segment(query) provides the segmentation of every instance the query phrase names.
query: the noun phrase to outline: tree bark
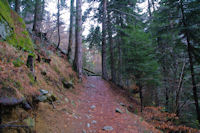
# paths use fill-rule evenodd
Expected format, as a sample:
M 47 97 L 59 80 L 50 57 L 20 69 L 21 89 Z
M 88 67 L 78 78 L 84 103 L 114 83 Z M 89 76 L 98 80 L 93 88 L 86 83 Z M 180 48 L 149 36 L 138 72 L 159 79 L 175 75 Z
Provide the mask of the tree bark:
M 180 0 L 180 6 L 182 15 L 182 19 L 183 25 L 185 28 L 184 32 L 186 39 L 187 45 L 187 49 L 190 65 L 190 69 L 192 81 L 193 91 L 193 95 L 195 103 L 196 110 L 197 114 L 197 119 L 199 123 L 199 127 L 200 125 L 200 112 L 198 100 L 197 89 L 195 78 L 194 67 L 193 60 L 192 51 L 189 35 L 187 29 L 187 25 L 186 23 L 184 11 L 183 7 L 183 3 L 182 0 Z
M 58 1 L 57 5 L 58 3 L 57 8 L 57 26 L 58 36 L 58 40 L 57 49 L 56 47 L 57 51 L 60 45 L 60 0 L 58 0 Z
M 109 28 L 108 32 L 110 47 L 109 52 L 110 50 L 110 60 L 111 74 L 111 81 L 114 83 L 116 83 L 116 71 L 114 63 L 115 62 L 114 59 L 114 55 L 113 48 L 114 50 L 113 45 L 113 40 L 112 33 L 113 35 L 112 30 L 112 26 L 110 12 L 108 14 L 108 22 Z
M 185 66 L 186 64 L 186 60 L 185 60 L 182 67 L 180 78 L 177 91 L 176 92 L 176 97 L 175 104 L 176 102 L 175 108 L 175 112 L 178 117 L 180 112 L 180 107 L 179 102 L 180 92 L 182 87 L 184 75 Z
M 150 0 L 148 0 L 148 8 L 149 16 L 151 17 L 152 16 L 151 11 L 151 5 Z
M 20 11 L 20 0 L 15 0 L 15 10 L 19 15 Z
M 138 85 L 139 89 L 140 99 L 141 110 L 140 110 L 142 113 L 143 109 L 143 98 L 142 87 L 139 83 Z
M 106 19 L 107 5 L 107 0 L 103 0 L 103 13 L 102 28 L 102 76 L 106 81 L 108 78 L 106 63 L 106 56 L 107 58 L 106 51 Z
M 69 38 L 68 49 L 67 56 L 69 61 L 72 60 L 72 52 L 73 38 L 73 32 L 74 18 L 74 0 L 71 0 L 70 15 L 70 23 L 69 34 Z
M 31 30 L 37 33 L 40 32 L 40 22 L 39 24 L 40 18 L 40 8 L 41 10 L 40 5 L 40 0 L 36 0 L 35 3 L 34 17 L 33 29 Z
M 82 76 L 82 8 L 81 10 L 82 4 L 82 0 L 76 0 L 76 44 L 75 53 L 75 57 L 73 65 L 75 70 L 76 71 L 78 72 L 78 76 L 81 80 Z

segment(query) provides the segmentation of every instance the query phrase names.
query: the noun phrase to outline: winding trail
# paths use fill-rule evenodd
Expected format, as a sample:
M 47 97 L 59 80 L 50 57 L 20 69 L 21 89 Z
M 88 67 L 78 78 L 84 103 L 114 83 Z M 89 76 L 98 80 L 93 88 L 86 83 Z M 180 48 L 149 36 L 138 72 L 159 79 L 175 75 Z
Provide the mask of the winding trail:
M 75 111 L 77 115 L 76 119 L 72 120 L 69 125 L 69 131 L 66 132 L 69 133 L 102 133 L 106 132 L 113 133 L 143 133 L 160 132 L 147 123 L 140 117 L 129 112 L 128 111 L 125 106 L 119 105 L 123 103 L 126 105 L 129 103 L 125 100 L 125 98 L 119 95 L 112 89 L 110 84 L 99 77 L 89 77 L 88 76 L 87 81 L 84 85 L 83 91 L 80 94 L 80 100 L 76 110 Z M 108 126 L 112 127 L 112 130 L 106 131 L 102 129 L 106 126 Z M 119 108 L 123 113 L 116 112 L 116 108 Z

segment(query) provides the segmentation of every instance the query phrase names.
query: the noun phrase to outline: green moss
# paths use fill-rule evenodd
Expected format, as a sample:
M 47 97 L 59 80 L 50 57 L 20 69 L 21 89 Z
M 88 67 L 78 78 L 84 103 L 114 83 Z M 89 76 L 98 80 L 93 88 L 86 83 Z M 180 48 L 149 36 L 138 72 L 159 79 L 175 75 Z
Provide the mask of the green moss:
M 1 21 L 5 20 L 8 24 L 10 28 L 11 30 L 12 28 L 11 35 L 6 38 L 6 40 L 9 44 L 13 45 L 13 46 L 28 52 L 33 53 L 34 49 L 34 43 L 33 45 L 31 38 L 30 40 L 29 34 L 26 29 L 26 26 L 22 18 L 15 13 L 9 6 L 8 2 L 5 0 L 1 0 L 0 3 L 0 21 Z M 16 33 L 16 30 L 14 21 L 18 21 L 17 26 L 21 28 L 18 32 L 22 32 L 20 33 Z M 11 12 L 13 12 L 15 18 L 12 18 L 11 16 Z
M 21 67 L 24 63 L 24 61 L 19 58 L 18 58 L 12 62 L 15 67 Z
M 32 73 L 28 73 L 28 76 L 30 80 L 30 84 L 33 85 L 36 83 L 34 75 Z
M 14 86 L 15 87 L 20 90 L 23 90 L 24 89 L 19 81 L 15 81 L 13 82 Z
M 11 10 L 7 1 L 8 0 L 1 0 L 0 3 L 0 16 L 7 21 L 10 27 L 14 28 L 14 24 L 12 19 L 11 16 L 10 10 Z

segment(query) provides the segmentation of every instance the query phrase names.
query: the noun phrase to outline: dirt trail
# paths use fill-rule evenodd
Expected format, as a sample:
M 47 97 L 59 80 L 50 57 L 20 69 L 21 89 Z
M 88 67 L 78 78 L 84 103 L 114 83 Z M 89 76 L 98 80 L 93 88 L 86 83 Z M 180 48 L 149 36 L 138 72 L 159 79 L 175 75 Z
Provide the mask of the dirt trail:
M 105 132 L 116 133 L 142 133 L 159 132 L 153 127 L 144 121 L 142 118 L 127 111 L 126 107 L 121 106 L 120 103 L 124 103 L 125 105 L 129 105 L 128 104 L 124 97 L 121 96 L 117 94 L 112 89 L 109 83 L 103 80 L 99 77 L 88 77 L 87 82 L 85 83 L 79 96 L 80 100 L 78 105 L 75 111 L 76 115 L 75 119 L 71 119 L 68 125 L 67 131 L 65 130 L 68 133 L 101 133 Z M 106 126 L 110 126 L 114 129 L 113 130 L 107 131 L 101 130 Z M 119 108 L 123 113 L 117 113 L 115 108 Z

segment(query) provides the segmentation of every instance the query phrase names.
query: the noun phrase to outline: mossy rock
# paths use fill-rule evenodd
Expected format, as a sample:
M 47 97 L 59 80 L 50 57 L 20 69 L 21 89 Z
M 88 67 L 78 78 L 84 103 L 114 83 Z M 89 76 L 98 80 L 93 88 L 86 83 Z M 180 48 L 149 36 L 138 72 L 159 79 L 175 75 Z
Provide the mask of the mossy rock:
M 22 18 L 15 12 L 11 9 L 7 1 L 8 0 L 1 0 L 0 3 L 0 24 L 2 27 L 2 29 L 5 29 L 4 32 L 0 33 L 1 34 L 3 35 L 0 35 L 4 37 L 2 38 L 11 45 L 18 48 L 28 52 L 32 54 L 34 54 L 34 45 L 32 41 L 29 36 L 29 34 L 26 29 L 26 26 Z

